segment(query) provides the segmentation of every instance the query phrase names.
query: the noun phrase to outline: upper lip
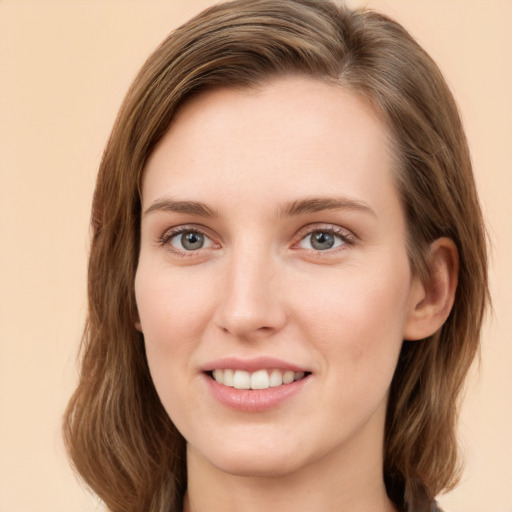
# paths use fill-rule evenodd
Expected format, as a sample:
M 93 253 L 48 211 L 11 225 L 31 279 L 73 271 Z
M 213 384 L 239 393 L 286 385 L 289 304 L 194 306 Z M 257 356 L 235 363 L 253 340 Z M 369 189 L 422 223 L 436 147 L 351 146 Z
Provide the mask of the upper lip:
M 249 372 L 253 372 L 264 369 L 271 369 L 290 370 L 296 372 L 308 372 L 309 370 L 302 366 L 283 360 L 274 357 L 260 356 L 260 357 L 248 359 L 244 359 L 233 357 L 227 357 L 209 362 L 202 366 L 201 371 L 208 372 L 217 369 L 224 369 L 243 370 Z

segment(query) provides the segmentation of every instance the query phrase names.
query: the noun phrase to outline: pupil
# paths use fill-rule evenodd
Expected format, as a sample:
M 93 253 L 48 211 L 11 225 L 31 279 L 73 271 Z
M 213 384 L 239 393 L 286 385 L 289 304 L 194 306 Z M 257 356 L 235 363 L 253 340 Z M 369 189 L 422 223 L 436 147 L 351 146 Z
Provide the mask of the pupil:
M 334 238 L 331 234 L 323 232 L 316 232 L 312 234 L 311 244 L 315 249 L 322 250 L 330 249 L 334 244 Z
M 181 240 L 182 246 L 186 249 L 191 250 L 195 250 L 199 249 L 203 246 L 204 242 L 204 236 L 198 233 L 187 233 L 182 235 Z

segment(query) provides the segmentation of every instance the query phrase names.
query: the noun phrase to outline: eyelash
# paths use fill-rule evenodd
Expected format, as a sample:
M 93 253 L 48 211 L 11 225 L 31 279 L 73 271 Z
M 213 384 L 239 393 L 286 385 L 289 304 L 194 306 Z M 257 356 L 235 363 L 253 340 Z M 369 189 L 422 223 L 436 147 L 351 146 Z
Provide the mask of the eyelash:
M 316 233 L 328 234 L 340 239 L 342 243 L 336 247 L 323 250 L 307 249 L 310 253 L 320 256 L 324 254 L 331 254 L 343 249 L 344 246 L 351 246 L 355 244 L 356 240 L 353 234 L 346 229 L 337 226 L 329 225 L 320 225 L 311 225 L 301 229 L 297 235 L 299 238 L 298 242 L 293 244 L 294 248 L 299 246 L 301 242 Z
M 178 256 L 185 257 L 196 256 L 199 250 L 194 251 L 192 250 L 180 250 L 176 248 L 172 247 L 171 243 L 174 238 L 180 235 L 188 233 L 193 234 L 203 235 L 206 239 L 211 240 L 211 236 L 210 238 L 203 229 L 193 226 L 182 226 L 170 229 L 163 234 L 158 241 L 160 246 L 168 248 L 169 251 Z
M 316 233 L 322 233 L 332 235 L 341 240 L 341 244 L 334 248 L 329 248 L 324 250 L 306 249 L 309 253 L 320 255 L 325 254 L 331 254 L 340 250 L 343 250 L 343 246 L 353 246 L 356 242 L 355 236 L 346 229 L 331 225 L 311 225 L 301 229 L 296 236 L 300 239 L 292 244 L 292 249 L 298 250 L 302 241 Z M 159 245 L 167 248 L 174 254 L 181 257 L 186 257 L 195 256 L 202 248 L 195 250 L 180 250 L 171 246 L 171 241 L 176 237 L 187 233 L 196 234 L 203 236 L 215 245 L 211 237 L 209 237 L 204 229 L 193 226 L 182 226 L 166 231 L 158 240 Z

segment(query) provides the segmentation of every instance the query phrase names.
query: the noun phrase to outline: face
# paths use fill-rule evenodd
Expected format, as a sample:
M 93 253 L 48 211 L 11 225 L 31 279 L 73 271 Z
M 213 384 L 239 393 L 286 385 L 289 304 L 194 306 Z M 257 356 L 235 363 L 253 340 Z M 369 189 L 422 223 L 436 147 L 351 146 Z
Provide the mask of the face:
M 405 220 L 393 179 L 391 145 L 386 128 L 366 103 L 337 86 L 300 78 L 278 79 L 257 90 L 222 89 L 202 94 L 185 104 L 146 166 L 142 191 L 141 247 L 135 285 L 137 305 L 151 373 L 157 391 L 168 414 L 187 441 L 189 458 L 232 474 L 273 475 L 296 471 L 328 459 L 340 461 L 350 457 L 381 457 L 387 395 L 408 321 L 415 281 L 411 276 L 406 250 Z

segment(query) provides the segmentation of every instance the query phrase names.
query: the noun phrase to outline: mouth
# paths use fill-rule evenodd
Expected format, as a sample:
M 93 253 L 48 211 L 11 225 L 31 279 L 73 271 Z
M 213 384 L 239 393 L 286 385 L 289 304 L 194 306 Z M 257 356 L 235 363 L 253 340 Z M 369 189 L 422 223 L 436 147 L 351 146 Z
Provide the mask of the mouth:
M 296 372 L 292 370 L 268 369 L 260 369 L 253 372 L 237 369 L 216 369 L 206 372 L 211 379 L 224 386 L 233 388 L 239 390 L 262 390 L 286 386 L 294 382 L 305 379 L 311 373 L 303 371 Z

